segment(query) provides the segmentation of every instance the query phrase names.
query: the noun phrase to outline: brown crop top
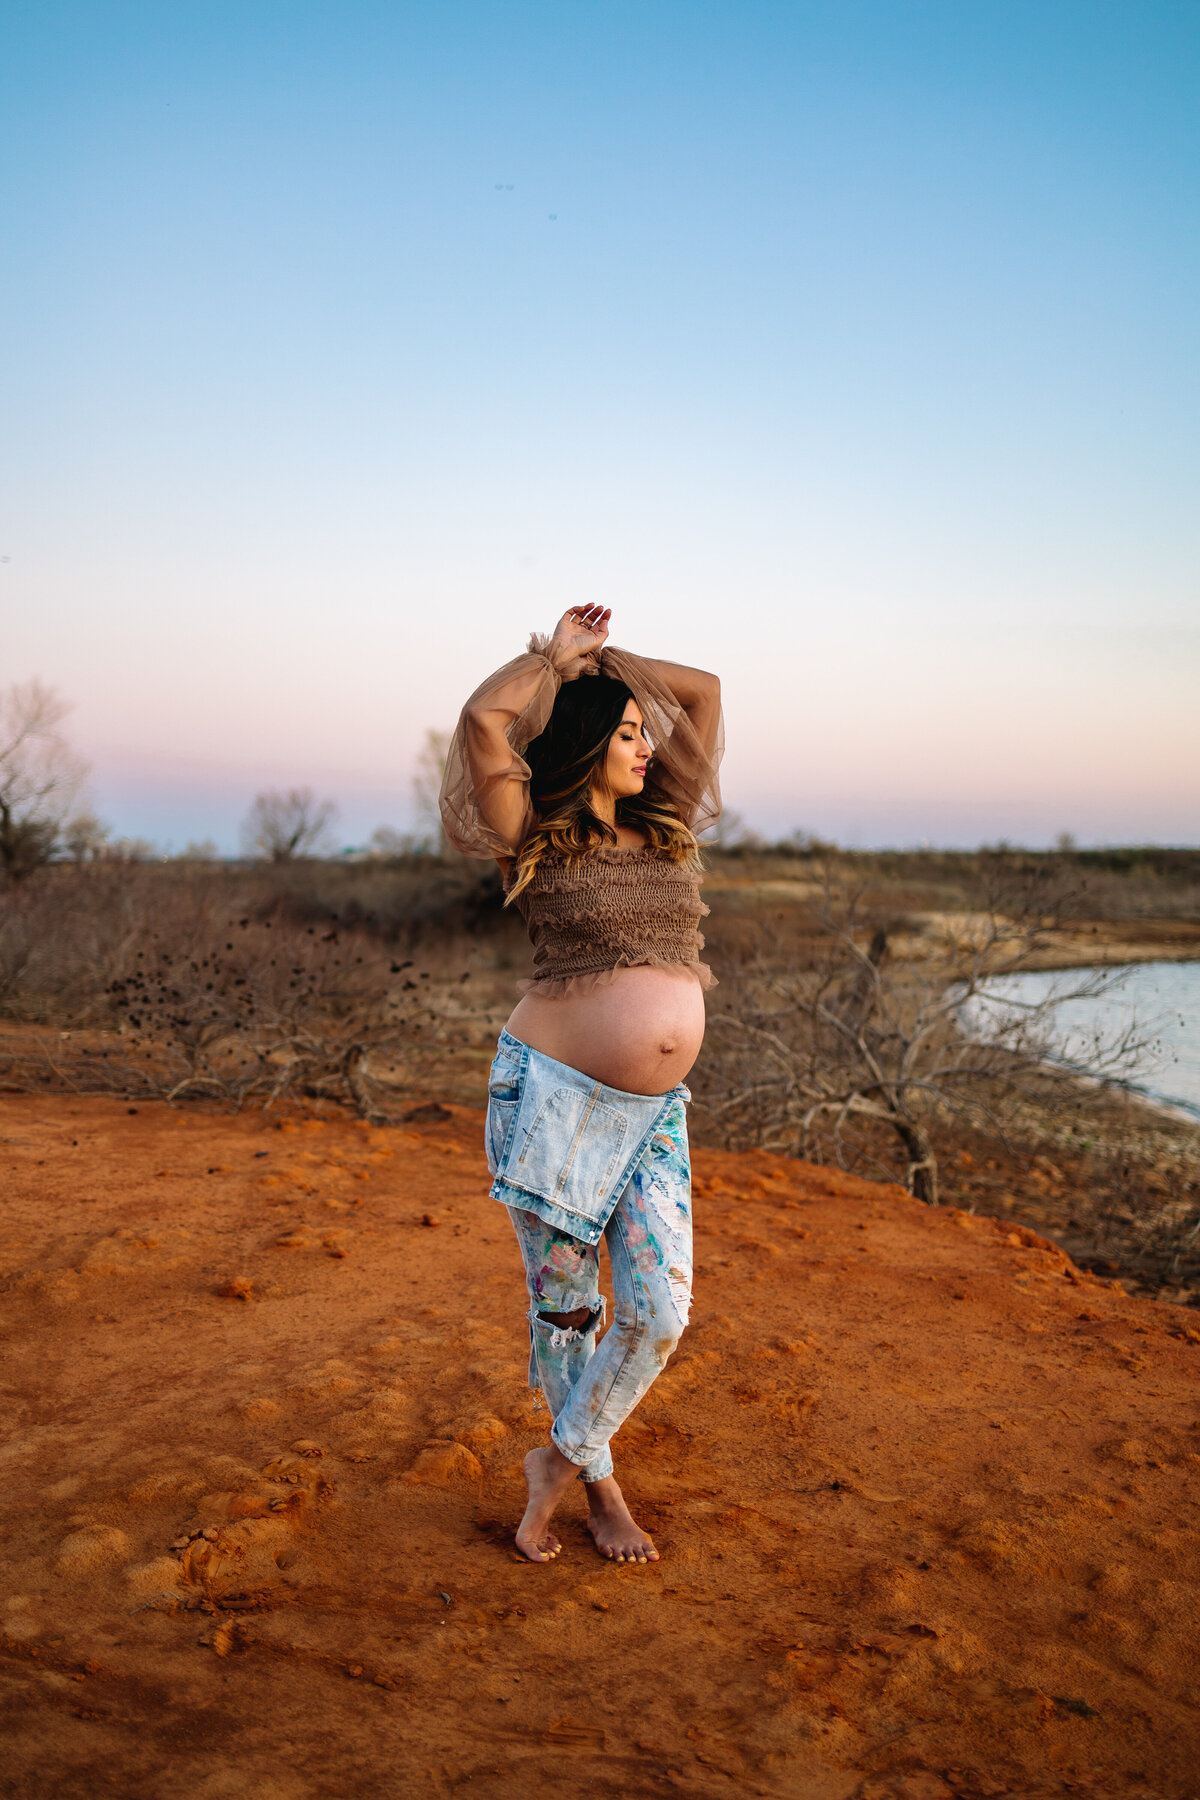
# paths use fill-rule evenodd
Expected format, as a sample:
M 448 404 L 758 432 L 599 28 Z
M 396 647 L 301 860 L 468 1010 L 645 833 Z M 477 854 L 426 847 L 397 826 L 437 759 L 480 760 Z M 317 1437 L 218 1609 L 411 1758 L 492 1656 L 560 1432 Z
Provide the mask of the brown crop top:
M 449 750 L 441 794 L 441 812 L 448 843 L 467 856 L 497 858 L 506 869 L 534 820 L 528 797 L 529 768 L 521 753 L 545 727 L 561 682 L 601 672 L 625 683 L 638 701 L 654 751 L 645 785 L 698 835 L 720 815 L 718 772 L 723 746 L 719 685 L 715 677 L 604 646 L 598 657 L 567 659 L 548 639 L 533 636 L 528 650 L 481 684 L 465 705 Z M 698 957 L 703 943 L 697 923 L 708 910 L 699 899 L 700 870 L 673 861 L 664 850 L 605 848 L 573 862 L 547 854 L 514 904 L 525 918 L 534 949 L 534 975 L 523 987 L 540 995 L 561 995 L 611 980 L 619 967 L 647 965 L 670 968 L 708 987 L 715 979 Z M 510 781 L 523 789 L 523 823 L 516 841 L 509 841 L 493 826 L 495 796 Z
M 648 965 L 668 968 L 696 979 L 704 989 L 716 983 L 710 968 L 698 960 L 704 941 L 697 925 L 709 910 L 700 899 L 701 870 L 672 860 L 665 851 L 649 847 L 631 850 L 603 847 L 572 863 L 559 856 L 544 857 L 514 903 L 526 921 L 534 951 L 532 980 L 521 983 L 522 990 L 546 997 L 585 990 L 610 982 L 619 968 Z

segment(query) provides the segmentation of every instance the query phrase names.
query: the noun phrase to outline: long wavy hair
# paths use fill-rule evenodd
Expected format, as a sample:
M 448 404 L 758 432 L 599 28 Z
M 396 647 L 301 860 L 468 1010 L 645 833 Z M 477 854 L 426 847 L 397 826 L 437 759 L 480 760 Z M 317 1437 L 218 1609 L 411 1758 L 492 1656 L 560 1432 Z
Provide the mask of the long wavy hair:
M 609 742 L 620 724 L 632 692 L 625 684 L 603 675 L 581 677 L 560 687 L 548 724 L 523 752 L 531 770 L 530 795 L 535 820 L 518 849 L 505 903 L 509 905 L 530 882 L 543 858 L 552 851 L 574 861 L 601 847 L 618 843 L 616 831 L 592 809 L 592 784 L 602 789 Z M 616 821 L 643 831 L 651 847 L 664 849 L 675 862 L 699 862 L 697 840 L 659 791 L 652 789 L 616 799 Z

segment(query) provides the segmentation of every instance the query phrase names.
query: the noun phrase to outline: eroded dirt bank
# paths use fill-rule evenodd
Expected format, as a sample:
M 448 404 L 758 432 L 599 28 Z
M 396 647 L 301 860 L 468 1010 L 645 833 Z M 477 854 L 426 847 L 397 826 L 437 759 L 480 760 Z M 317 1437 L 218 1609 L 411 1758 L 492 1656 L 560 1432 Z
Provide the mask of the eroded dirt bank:
M 768 1156 L 697 1153 L 698 1305 L 684 1346 L 618 1443 L 618 1467 L 664 1555 L 659 1566 L 617 1570 L 595 1557 L 577 1509 L 564 1517 L 564 1556 L 546 1569 L 520 1563 L 510 1549 L 523 1451 L 544 1431 L 527 1389 L 518 1258 L 503 1214 L 487 1197 L 477 1114 L 467 1109 L 381 1131 L 331 1116 L 270 1122 L 98 1099 L 0 1100 L 7 1359 L 0 1608 L 5 1696 L 0 1791 L 17 1797 L 127 1795 L 143 1800 L 282 1800 L 530 1793 L 944 1800 L 946 1796 L 1193 1796 L 1200 1751 L 1196 1703 L 1200 1336 L 1192 1312 L 1127 1297 L 1006 1222 L 922 1209 L 903 1193 Z

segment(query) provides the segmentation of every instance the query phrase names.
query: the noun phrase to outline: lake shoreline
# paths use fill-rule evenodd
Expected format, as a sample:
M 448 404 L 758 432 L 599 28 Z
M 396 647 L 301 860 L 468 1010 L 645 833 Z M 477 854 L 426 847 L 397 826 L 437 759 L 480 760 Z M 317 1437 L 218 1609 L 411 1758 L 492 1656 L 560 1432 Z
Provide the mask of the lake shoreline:
M 1055 1063 L 1077 1072 L 1086 1084 L 1093 1069 L 1099 1081 L 1154 1106 L 1200 1123 L 1200 962 L 1155 960 L 1113 965 L 1094 961 L 1069 969 L 1019 969 L 990 978 L 964 1004 L 964 1021 L 973 1035 L 1019 1027 L 1032 1008 L 1035 1017 L 1043 1006 L 1049 1009 L 1044 1026 Z M 1105 1068 L 1105 1056 L 1118 1058 Z

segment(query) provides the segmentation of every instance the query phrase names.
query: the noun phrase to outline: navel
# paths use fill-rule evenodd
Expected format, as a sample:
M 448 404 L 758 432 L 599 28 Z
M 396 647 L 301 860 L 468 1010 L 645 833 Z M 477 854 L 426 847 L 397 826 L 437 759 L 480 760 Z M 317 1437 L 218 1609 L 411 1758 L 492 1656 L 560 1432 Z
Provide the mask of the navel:
M 677 1047 L 676 1043 L 672 1040 L 668 1040 L 660 1042 L 660 1052 L 664 1057 L 673 1054 Z

